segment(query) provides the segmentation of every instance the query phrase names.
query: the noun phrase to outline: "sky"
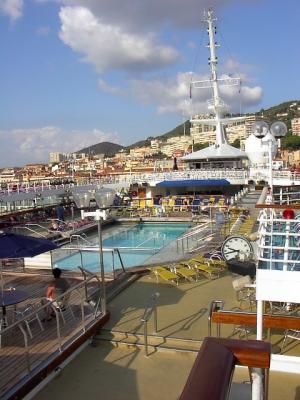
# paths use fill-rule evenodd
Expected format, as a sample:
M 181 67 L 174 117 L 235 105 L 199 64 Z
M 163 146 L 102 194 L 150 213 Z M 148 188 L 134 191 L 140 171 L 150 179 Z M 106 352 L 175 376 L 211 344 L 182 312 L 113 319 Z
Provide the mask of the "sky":
M 206 25 L 203 21 L 203 10 L 213 7 L 217 19 L 218 77 L 240 77 L 242 82 L 241 90 L 237 87 L 223 88 L 220 93 L 232 112 L 252 112 L 286 101 L 300 99 L 300 23 L 300 4 L 298 0 L 139 0 L 0 0 L 0 167 L 22 166 L 28 163 L 49 162 L 49 152 L 74 152 L 84 147 L 105 141 L 128 145 L 151 136 L 158 136 L 172 129 L 195 113 L 205 113 L 207 109 L 206 101 L 212 96 L 206 89 L 193 90 L 192 100 L 189 95 L 190 81 L 210 78 L 209 72 Z

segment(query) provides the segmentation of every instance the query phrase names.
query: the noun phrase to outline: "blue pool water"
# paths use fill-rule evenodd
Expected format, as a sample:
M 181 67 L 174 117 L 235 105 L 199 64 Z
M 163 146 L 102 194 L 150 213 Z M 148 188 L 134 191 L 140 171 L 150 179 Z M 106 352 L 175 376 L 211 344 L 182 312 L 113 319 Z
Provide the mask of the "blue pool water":
M 103 250 L 115 248 L 119 249 L 120 254 L 125 268 L 147 264 L 147 260 L 172 241 L 179 237 L 190 228 L 190 224 L 180 223 L 141 223 L 123 231 L 111 235 L 103 241 Z M 79 265 L 91 271 L 99 271 L 99 252 L 81 251 L 83 252 L 76 252 L 55 262 L 55 266 L 65 269 L 76 269 Z M 105 271 L 110 272 L 113 268 L 117 269 L 121 267 L 120 260 L 116 252 L 113 253 L 104 251 L 104 263 Z

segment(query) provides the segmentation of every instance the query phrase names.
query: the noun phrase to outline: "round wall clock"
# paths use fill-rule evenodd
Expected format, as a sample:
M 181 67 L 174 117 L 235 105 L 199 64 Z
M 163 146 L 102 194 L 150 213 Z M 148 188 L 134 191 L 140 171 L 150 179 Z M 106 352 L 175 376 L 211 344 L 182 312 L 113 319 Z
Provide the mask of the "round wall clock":
M 221 250 L 222 255 L 225 260 L 228 261 L 235 258 L 239 260 L 246 260 L 250 258 L 253 254 L 253 248 L 249 240 L 246 238 L 242 236 L 230 236 L 225 239 L 225 240 L 222 245 Z

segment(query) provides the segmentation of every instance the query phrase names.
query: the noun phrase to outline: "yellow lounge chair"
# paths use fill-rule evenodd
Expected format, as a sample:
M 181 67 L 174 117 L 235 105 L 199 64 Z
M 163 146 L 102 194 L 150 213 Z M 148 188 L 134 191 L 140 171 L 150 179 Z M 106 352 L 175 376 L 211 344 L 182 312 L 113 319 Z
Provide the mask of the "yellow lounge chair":
M 226 264 L 225 260 L 220 259 L 216 258 L 211 258 L 207 260 L 208 264 L 212 267 L 219 268 L 221 270 L 227 269 L 226 268 Z
M 196 262 L 198 263 L 195 263 L 194 268 L 199 272 L 205 274 L 203 275 L 208 275 L 209 279 L 212 279 L 217 278 L 220 276 L 220 272 L 221 272 L 220 268 L 214 267 L 206 264 L 200 263 Z
M 199 262 L 205 262 L 209 261 L 203 256 L 205 255 L 200 254 L 196 256 L 192 256 L 194 257 L 189 261 L 195 260 Z
M 185 264 L 195 269 L 200 273 L 203 273 L 204 275 L 209 277 L 209 279 L 211 279 L 219 277 L 221 271 L 220 268 L 212 267 L 207 264 L 200 262 L 195 259 L 193 259 L 186 263 Z
M 153 267 L 155 268 L 150 268 L 150 271 L 154 273 L 156 277 L 157 281 L 157 283 L 159 282 L 159 278 L 171 283 L 176 283 L 177 286 L 178 284 L 178 276 L 176 273 L 172 272 L 166 268 L 164 267 Z
M 193 281 L 198 281 L 198 276 L 197 271 L 194 270 L 194 269 L 184 266 L 180 265 L 182 266 L 177 266 L 171 267 L 171 271 L 172 271 L 180 276 L 185 278 L 186 280 Z

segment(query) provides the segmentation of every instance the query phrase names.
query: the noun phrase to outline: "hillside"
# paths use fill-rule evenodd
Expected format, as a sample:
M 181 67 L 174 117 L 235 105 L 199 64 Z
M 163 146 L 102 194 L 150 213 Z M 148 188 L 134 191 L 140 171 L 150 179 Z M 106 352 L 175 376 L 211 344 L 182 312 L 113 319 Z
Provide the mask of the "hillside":
M 80 150 L 76 153 L 86 152 L 84 153 L 113 155 L 123 148 L 126 150 L 139 147 L 149 146 L 152 139 L 166 140 L 171 137 L 183 135 L 184 129 L 186 135 L 190 135 L 190 121 L 186 121 L 186 122 L 177 126 L 173 129 L 159 136 L 155 136 L 136 142 L 129 146 L 125 147 L 109 142 L 104 142 L 93 145 Z M 291 127 L 291 121 L 293 118 L 300 117 L 300 111 L 298 107 L 300 108 L 300 100 L 294 100 L 292 101 L 285 102 L 267 109 L 262 109 L 254 114 L 259 115 L 263 115 L 265 119 L 271 123 L 279 120 L 285 122 L 290 132 Z M 291 147 L 285 141 L 283 138 L 283 147 Z M 292 146 L 295 146 L 294 141 Z M 298 141 L 296 145 L 298 147 Z
M 185 129 L 185 135 L 190 135 L 190 129 L 191 125 L 189 120 L 188 120 L 184 123 L 179 125 L 175 127 L 175 128 L 168 132 L 159 136 L 152 137 L 148 137 L 147 139 L 136 142 L 133 144 L 125 148 L 130 150 L 132 148 L 138 147 L 149 146 L 151 141 L 152 140 L 156 139 L 161 140 L 166 140 L 171 137 L 184 135 L 183 134 Z
M 108 156 L 113 155 L 123 148 L 121 145 L 109 142 L 102 142 L 97 144 L 96 144 L 82 149 L 77 151 L 77 153 L 81 153 L 92 154 L 96 155 L 97 154 L 104 154 Z
M 300 100 L 294 100 L 292 101 L 285 102 L 267 109 L 262 109 L 258 112 L 256 112 L 256 115 L 264 115 L 265 119 L 271 122 L 271 123 L 279 120 L 284 122 L 287 126 L 289 131 L 291 128 L 291 120 L 294 118 L 300 117 L 300 112 L 297 107 L 300 107 Z

